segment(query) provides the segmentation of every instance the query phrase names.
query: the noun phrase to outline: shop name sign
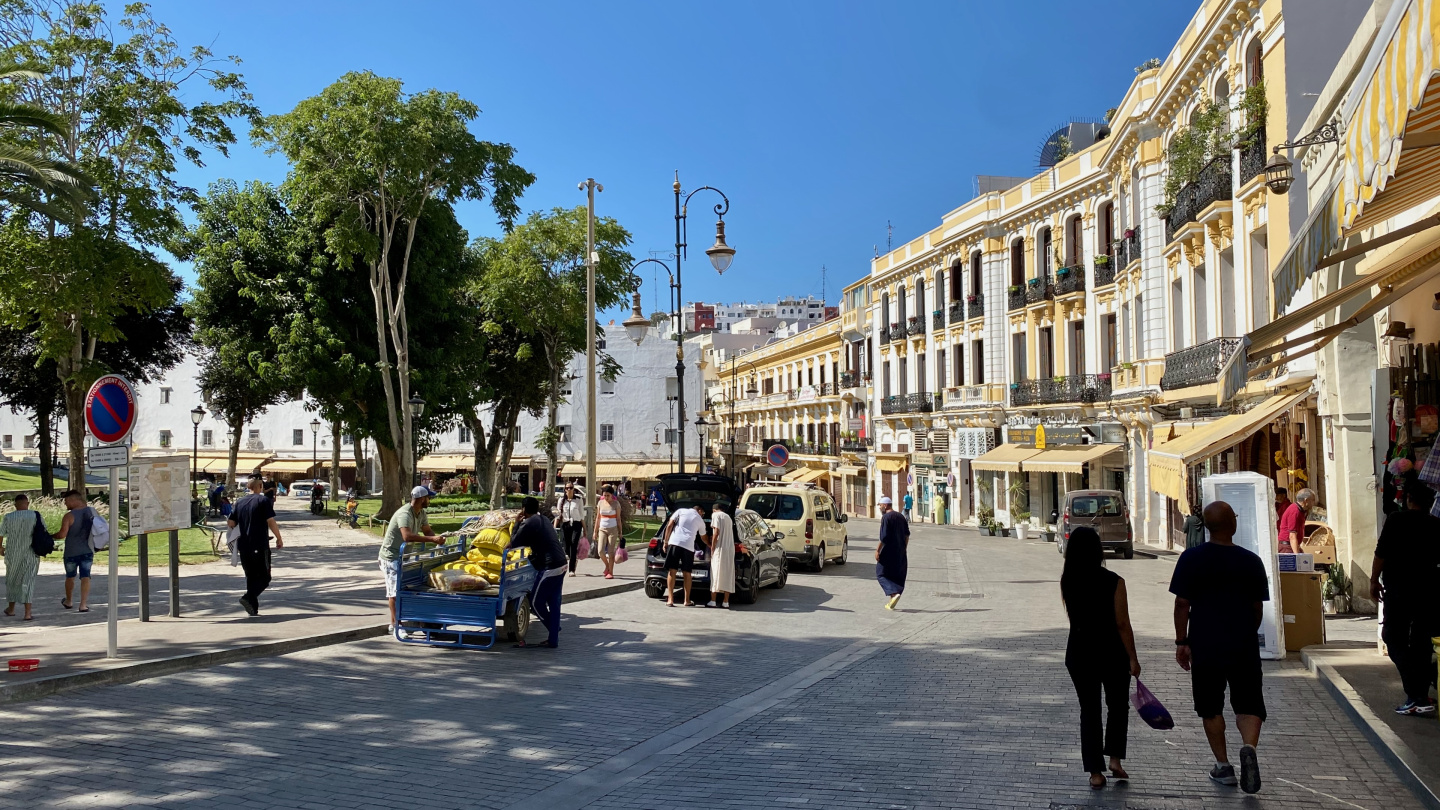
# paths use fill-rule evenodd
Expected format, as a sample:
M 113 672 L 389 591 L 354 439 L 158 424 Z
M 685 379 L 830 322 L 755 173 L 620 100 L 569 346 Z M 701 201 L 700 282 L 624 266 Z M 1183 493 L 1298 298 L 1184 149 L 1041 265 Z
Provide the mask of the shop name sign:
M 1062 444 L 1075 445 L 1083 444 L 1089 436 L 1085 429 L 1077 427 L 1066 427 L 1056 426 L 1044 428 L 1045 441 L 1047 445 L 1053 445 Z M 1011 427 L 1007 428 L 1009 443 L 1034 445 L 1036 441 L 1036 427 Z

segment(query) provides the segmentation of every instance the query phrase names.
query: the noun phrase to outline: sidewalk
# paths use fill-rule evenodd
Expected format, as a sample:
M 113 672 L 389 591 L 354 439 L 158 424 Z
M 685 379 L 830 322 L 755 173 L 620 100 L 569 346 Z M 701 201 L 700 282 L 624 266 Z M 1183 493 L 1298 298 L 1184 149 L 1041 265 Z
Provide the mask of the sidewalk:
M 18 618 L 0 617 L 0 659 L 39 658 L 41 669 L 26 673 L 0 672 L 0 703 L 30 699 L 81 687 L 126 682 L 252 657 L 273 655 L 385 634 L 388 617 L 382 579 L 376 563 L 377 539 L 359 531 L 335 527 L 335 520 L 310 516 L 303 503 L 290 510 L 281 498 L 279 519 L 285 547 L 274 552 L 274 582 L 261 598 L 261 616 L 249 618 L 237 601 L 244 588 L 243 572 L 223 561 L 181 567 L 181 618 L 169 618 L 166 568 L 150 567 L 151 622 L 139 622 L 138 569 L 120 569 L 119 659 L 107 659 L 107 573 L 97 557 L 91 589 L 91 611 L 83 614 L 60 607 L 64 570 L 58 563 L 43 563 L 37 590 L 34 622 L 22 623 Z M 643 552 L 617 568 L 615 580 L 603 580 L 601 560 L 581 560 L 577 576 L 565 583 L 565 603 L 641 588 L 643 584 Z

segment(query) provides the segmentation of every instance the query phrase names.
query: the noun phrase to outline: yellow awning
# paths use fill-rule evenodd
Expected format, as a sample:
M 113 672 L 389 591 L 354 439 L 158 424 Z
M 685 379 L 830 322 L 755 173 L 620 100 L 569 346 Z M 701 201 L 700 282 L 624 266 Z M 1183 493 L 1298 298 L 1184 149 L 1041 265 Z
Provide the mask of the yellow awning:
M 671 465 L 667 462 L 653 461 L 636 463 L 630 474 L 630 478 L 637 480 L 653 480 L 664 474 L 671 472 Z
M 650 477 L 662 473 L 669 472 L 669 463 L 650 463 L 610 459 L 612 460 L 596 460 L 596 475 L 600 481 Z M 582 478 L 586 476 L 587 472 L 585 461 L 564 463 L 560 474 L 567 478 L 573 477 Z
M 837 472 L 843 475 L 856 476 L 861 476 L 866 474 L 866 470 L 860 467 L 845 465 L 843 465 L 838 468 Z
M 561 466 L 560 475 L 567 478 L 572 477 L 583 477 L 586 473 L 586 465 L 583 463 L 569 462 Z
M 1024 472 L 1082 473 L 1084 464 L 1094 462 L 1110 454 L 1123 452 L 1124 446 L 1117 444 L 1101 444 L 1097 445 L 1059 445 L 1039 452 L 1022 462 Z
M 198 472 L 213 473 L 223 473 L 228 471 L 228 453 L 216 454 L 212 452 L 208 454 L 201 452 L 196 461 L 196 468 Z M 239 453 L 237 457 L 237 473 L 250 473 L 256 468 L 263 465 L 272 458 L 272 454 Z
M 1017 473 L 1021 471 L 1021 463 L 1041 452 L 1030 445 L 1014 444 L 1002 444 L 971 460 L 971 468 L 975 470 L 982 470 Z
M 817 482 L 819 479 L 828 477 L 831 472 L 827 469 L 811 469 L 806 471 L 804 475 L 796 480 L 800 483 L 808 483 Z
M 473 468 L 474 462 L 473 456 L 463 455 L 448 454 L 427 456 L 420 459 L 417 465 L 418 470 L 428 472 L 456 472 L 460 470 L 469 470 Z
M 801 467 L 787 472 L 782 476 L 782 480 L 786 481 L 797 482 L 811 471 L 808 467 Z
M 262 466 L 262 472 L 266 474 L 274 474 L 309 473 L 315 465 L 309 460 L 297 460 L 284 459 L 280 460 L 272 460 Z M 236 469 L 238 470 L 244 469 L 243 464 Z
M 875 462 L 876 470 L 884 472 L 899 472 L 905 469 L 908 463 L 907 459 L 901 458 L 895 458 L 877 457 Z
M 1229 415 L 1204 425 L 1185 435 L 1153 448 L 1147 455 L 1151 489 L 1187 505 L 1186 474 L 1187 467 L 1232 447 L 1256 432 L 1310 394 L 1306 389 L 1272 396 L 1245 413 Z

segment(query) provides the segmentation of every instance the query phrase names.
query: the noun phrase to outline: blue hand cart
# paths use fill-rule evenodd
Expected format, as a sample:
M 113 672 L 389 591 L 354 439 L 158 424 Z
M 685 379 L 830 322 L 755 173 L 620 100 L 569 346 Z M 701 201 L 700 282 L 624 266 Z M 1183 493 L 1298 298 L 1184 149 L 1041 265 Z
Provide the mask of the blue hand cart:
M 394 633 L 400 641 L 433 646 L 472 649 L 490 649 L 502 630 L 510 641 L 518 641 L 525 637 L 532 611 L 531 596 L 538 574 L 528 559 L 528 548 L 507 549 L 504 553 L 500 582 L 483 591 L 434 591 L 429 579 L 430 570 L 445 563 L 463 560 L 471 537 L 479 531 L 472 518 L 461 527 L 458 544 L 435 547 L 418 546 L 414 551 L 402 544 L 399 561 L 401 568 L 396 598 L 397 626 Z

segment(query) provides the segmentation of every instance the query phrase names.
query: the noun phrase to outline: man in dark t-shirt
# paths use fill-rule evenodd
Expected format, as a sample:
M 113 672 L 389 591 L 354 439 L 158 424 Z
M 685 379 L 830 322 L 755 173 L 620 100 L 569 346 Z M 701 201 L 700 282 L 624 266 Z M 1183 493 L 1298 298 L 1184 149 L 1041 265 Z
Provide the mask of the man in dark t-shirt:
M 1436 714 L 1436 705 L 1429 697 L 1430 682 L 1435 671 L 1431 663 L 1431 638 L 1440 633 L 1440 598 L 1436 595 L 1440 582 L 1440 520 L 1429 513 L 1434 493 L 1416 480 L 1406 485 L 1407 510 L 1389 514 L 1377 542 L 1372 568 L 1371 593 L 1384 604 L 1382 634 L 1388 653 L 1399 672 L 1407 700 L 1394 710 L 1400 715 L 1427 716 Z
M 271 551 L 268 539 L 273 532 L 276 548 L 283 548 L 283 542 L 276 519 L 272 500 L 263 494 L 263 482 L 258 478 L 252 478 L 248 485 L 250 492 L 236 504 L 227 521 L 228 527 L 240 529 L 236 546 L 246 581 L 246 592 L 238 599 L 250 617 L 258 615 L 258 597 L 271 583 Z
M 1228 763 L 1223 706 L 1227 685 L 1242 740 L 1240 787 L 1250 794 L 1260 790 L 1260 778 L 1255 748 L 1266 711 L 1262 695 L 1259 634 L 1263 603 L 1269 599 L 1268 580 L 1260 557 L 1232 543 L 1237 526 L 1234 510 L 1222 500 L 1207 505 L 1202 515 L 1211 540 L 1184 552 L 1177 563 L 1169 590 L 1175 595 L 1176 660 L 1183 669 L 1191 672 L 1194 701 L 1216 760 L 1209 778 L 1224 785 L 1237 784 L 1234 768 Z
M 539 501 L 533 497 L 526 497 L 522 502 L 522 515 L 507 548 L 530 547 L 529 563 L 537 570 L 537 578 L 531 596 L 531 601 L 536 613 L 549 632 L 545 647 L 554 648 L 558 646 L 563 581 L 568 569 L 568 560 L 549 520 L 539 514 Z M 516 647 L 528 646 L 524 638 L 518 638 Z

